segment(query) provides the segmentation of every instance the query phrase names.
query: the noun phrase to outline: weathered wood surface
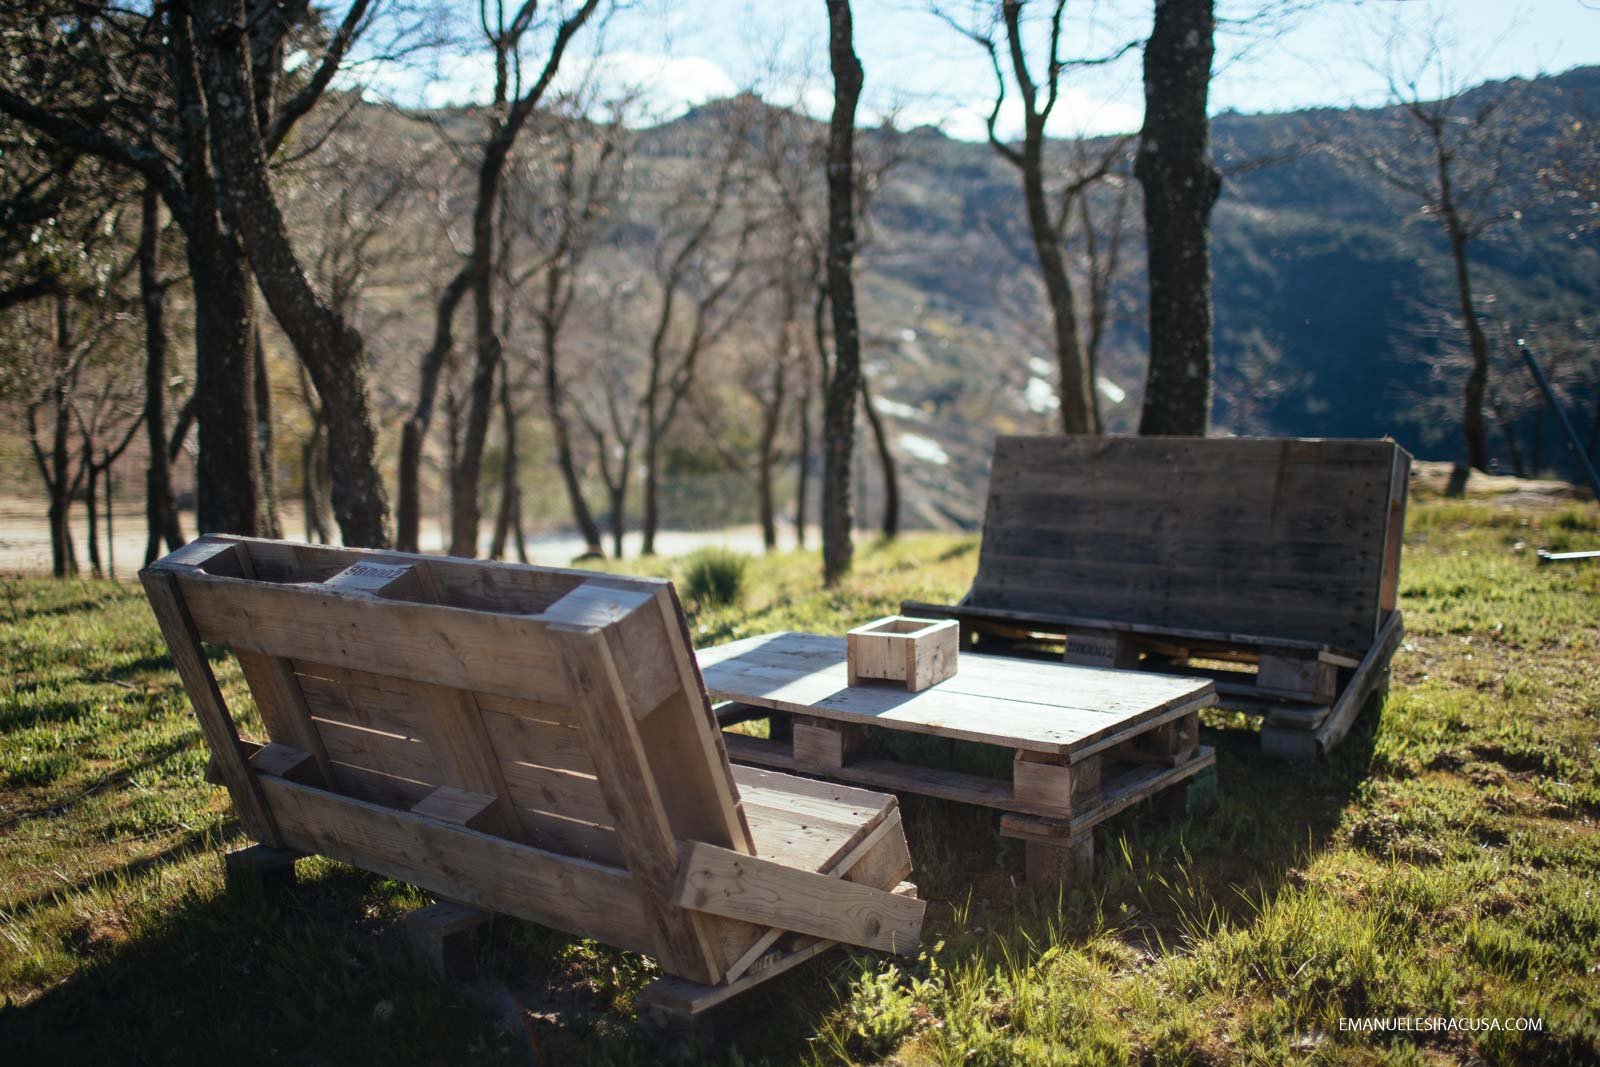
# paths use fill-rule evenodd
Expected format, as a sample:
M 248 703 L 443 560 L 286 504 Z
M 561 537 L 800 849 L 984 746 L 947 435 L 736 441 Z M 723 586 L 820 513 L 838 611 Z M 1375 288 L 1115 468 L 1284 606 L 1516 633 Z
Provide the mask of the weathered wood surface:
M 1215 749 L 1201 746 L 1190 760 L 1176 766 L 1139 766 L 1125 771 L 1114 779 L 1104 782 L 1099 803 L 1065 819 L 1009 813 L 1001 817 L 1001 836 L 1046 840 L 1078 838 L 1106 820 L 1154 794 L 1198 775 L 1216 764 Z
M 699 662 L 709 691 L 717 698 L 838 721 L 967 740 L 1060 755 L 1170 713 L 1182 714 L 1213 702 L 1214 688 L 1210 681 L 962 653 L 957 675 L 916 695 L 887 687 L 849 687 L 844 639 L 785 632 L 750 638 L 699 652 Z
M 325 854 L 491 911 L 515 915 L 658 956 L 667 972 L 726 989 L 781 970 L 783 954 L 837 941 L 914 945 L 916 924 L 889 893 L 910 868 L 894 797 L 731 765 L 692 653 L 680 605 L 668 583 L 389 553 L 358 552 L 229 537 L 206 537 L 152 566 L 142 576 L 213 752 L 211 772 L 230 788 L 250 836 L 292 849 Z M 268 736 L 260 741 L 241 739 L 210 671 L 201 642 L 223 644 L 238 654 Z M 732 916 L 678 902 L 684 858 L 693 854 L 735 864 L 737 887 L 720 894 Z M 790 884 L 804 893 L 798 912 L 822 915 L 792 929 L 779 924 L 789 905 L 766 887 Z
M 1220 439 L 1098 436 L 1001 437 L 996 441 L 978 572 L 969 599 L 972 607 L 1117 620 L 1160 628 L 1216 626 L 1263 639 L 1290 639 L 1364 650 L 1376 637 L 1379 615 L 1398 568 L 1398 530 L 1392 519 L 1392 504 L 1402 508 L 1409 458 L 1391 441 Z

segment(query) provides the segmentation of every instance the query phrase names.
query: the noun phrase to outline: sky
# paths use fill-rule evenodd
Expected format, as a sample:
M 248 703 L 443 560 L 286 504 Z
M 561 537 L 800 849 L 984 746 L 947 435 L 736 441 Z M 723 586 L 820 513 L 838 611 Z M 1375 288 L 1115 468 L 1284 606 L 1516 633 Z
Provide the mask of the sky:
M 1600 0 L 1218 0 L 1219 28 L 1211 98 L 1212 111 L 1269 112 L 1311 107 L 1383 104 L 1388 95 L 1387 70 L 1395 69 L 1433 89 L 1600 63 Z M 752 88 L 769 100 L 825 117 L 831 107 L 824 0 L 635 0 L 575 41 L 561 78 L 568 89 L 588 79 L 606 96 L 631 89 L 640 96 L 639 123 L 672 117 L 697 104 Z M 855 41 L 866 75 L 859 120 L 873 124 L 890 115 L 901 128 L 935 124 L 952 137 L 981 141 L 994 92 L 994 76 L 986 52 L 932 12 L 936 5 L 961 26 L 981 28 L 988 6 L 967 0 L 854 0 Z M 1133 48 L 1119 61 L 1067 73 L 1049 129 L 1056 136 L 1134 131 L 1140 125 L 1143 107 L 1139 51 Z M 405 104 L 460 104 L 484 99 L 492 79 L 484 48 L 432 55 L 425 70 L 359 66 L 353 74 L 371 89 Z M 1062 55 L 1076 57 L 1106 56 L 1148 33 L 1150 0 L 1072 0 L 1067 8 Z M 1028 33 L 1036 78 L 1042 77 L 1047 0 L 1034 0 Z M 1022 120 L 1012 88 L 998 124 L 1003 137 L 1016 137 Z M 469 31 L 477 18 L 477 0 L 456 0 L 460 25 Z M 541 39 L 528 48 L 529 63 L 542 60 Z

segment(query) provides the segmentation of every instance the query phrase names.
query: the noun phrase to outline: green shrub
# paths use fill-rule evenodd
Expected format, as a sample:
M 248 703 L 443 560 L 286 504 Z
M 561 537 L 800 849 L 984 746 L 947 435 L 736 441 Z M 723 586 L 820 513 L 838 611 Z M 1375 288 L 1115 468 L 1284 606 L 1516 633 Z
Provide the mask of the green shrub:
M 734 604 L 740 596 L 748 560 L 745 555 L 723 548 L 707 548 L 692 554 L 686 562 L 684 573 L 684 591 L 687 598 L 707 607 L 715 608 Z

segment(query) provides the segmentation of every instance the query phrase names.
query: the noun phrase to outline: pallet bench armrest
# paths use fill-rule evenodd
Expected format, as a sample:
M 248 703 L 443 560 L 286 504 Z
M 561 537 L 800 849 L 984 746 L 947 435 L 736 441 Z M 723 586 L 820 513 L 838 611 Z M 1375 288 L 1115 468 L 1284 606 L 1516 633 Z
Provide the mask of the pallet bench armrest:
M 701 842 L 686 842 L 683 846 L 673 903 L 688 910 L 775 927 L 820 938 L 903 955 L 915 953 L 927 905 L 919 899 L 793 867 Z

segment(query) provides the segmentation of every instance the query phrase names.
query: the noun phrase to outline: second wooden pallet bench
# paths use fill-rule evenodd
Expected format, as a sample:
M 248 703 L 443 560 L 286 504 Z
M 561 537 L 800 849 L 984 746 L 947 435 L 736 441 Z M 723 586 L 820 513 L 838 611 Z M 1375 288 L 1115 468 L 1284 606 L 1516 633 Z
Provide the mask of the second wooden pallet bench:
M 1092 870 L 1093 830 L 1106 819 L 1144 800 L 1178 791 L 1215 766 L 1214 751 L 1198 744 L 1198 710 L 1216 699 L 1210 680 L 1091 668 L 962 652 L 956 674 L 915 694 L 893 684 L 850 684 L 845 639 L 796 633 L 781 633 L 744 639 L 697 653 L 710 695 L 730 703 L 717 712 L 725 724 L 757 717 L 779 719 L 788 738 L 763 739 L 725 731 L 724 742 L 735 761 L 1000 810 L 1002 835 L 1023 841 L 1029 878 L 1056 879 Z M 874 732 L 922 734 L 999 748 L 1012 754 L 1010 781 L 871 755 L 866 744 Z
M 966 647 L 995 652 L 1052 650 L 1070 662 L 1203 675 L 1216 681 L 1221 706 L 1262 716 L 1262 748 L 1297 760 L 1322 756 L 1345 736 L 1368 697 L 1386 688 L 1390 658 L 1404 636 L 1397 593 L 1411 456 L 1391 440 L 1064 436 L 998 438 L 993 457 L 978 568 L 969 593 L 956 604 L 904 603 L 905 614 L 960 620 Z
M 908 954 L 916 949 L 924 906 L 905 879 L 911 865 L 893 796 L 730 765 L 695 665 L 681 608 L 669 583 L 542 568 L 210 536 L 159 560 L 140 575 L 225 786 L 248 836 L 273 849 L 322 854 L 417 885 L 448 900 L 536 922 L 654 956 L 668 974 L 641 993 L 644 1007 L 684 1020 L 841 942 Z M 225 646 L 235 654 L 266 729 L 266 737 L 241 739 L 201 643 Z

